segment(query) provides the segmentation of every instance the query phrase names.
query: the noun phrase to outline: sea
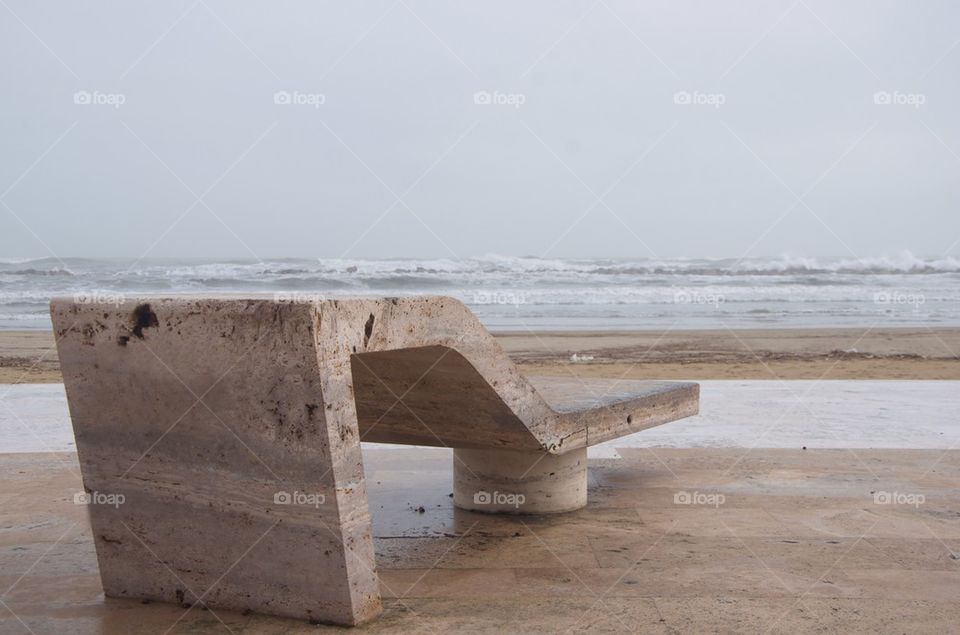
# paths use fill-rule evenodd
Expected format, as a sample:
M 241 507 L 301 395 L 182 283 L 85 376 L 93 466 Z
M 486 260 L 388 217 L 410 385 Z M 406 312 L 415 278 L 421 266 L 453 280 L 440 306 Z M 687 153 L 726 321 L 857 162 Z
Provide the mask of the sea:
M 247 259 L 200 259 L 0 258 L 0 329 L 49 329 L 48 302 L 52 296 L 66 296 L 110 302 L 140 296 L 190 294 L 254 294 L 289 301 L 366 296 L 447 295 L 465 302 L 489 329 L 499 332 L 658 329 L 910 326 L 960 326 L 960 259 L 950 256 L 924 258 L 906 252 L 894 255 L 863 258 L 813 258 L 785 256 L 767 258 L 571 259 L 487 255 L 468 259 L 357 259 L 279 258 L 262 261 Z

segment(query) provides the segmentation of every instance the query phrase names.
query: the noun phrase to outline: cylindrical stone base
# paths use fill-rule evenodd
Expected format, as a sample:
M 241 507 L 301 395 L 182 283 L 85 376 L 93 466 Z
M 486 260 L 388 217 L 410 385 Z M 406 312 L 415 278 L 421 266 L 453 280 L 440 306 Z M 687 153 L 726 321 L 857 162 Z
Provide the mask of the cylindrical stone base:
M 454 449 L 454 502 L 457 507 L 476 512 L 515 514 L 537 514 L 567 512 L 584 507 L 587 501 L 587 454 L 586 447 L 560 455 L 499 450 Z

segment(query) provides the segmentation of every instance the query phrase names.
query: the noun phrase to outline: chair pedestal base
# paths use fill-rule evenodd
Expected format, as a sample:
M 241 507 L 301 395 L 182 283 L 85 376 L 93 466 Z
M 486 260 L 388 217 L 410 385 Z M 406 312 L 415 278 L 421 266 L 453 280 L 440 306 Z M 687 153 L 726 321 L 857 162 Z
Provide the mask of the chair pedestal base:
M 454 504 L 459 508 L 476 512 L 514 514 L 537 514 L 567 512 L 584 507 L 587 501 L 587 454 L 586 447 L 560 455 L 500 450 L 454 449 Z

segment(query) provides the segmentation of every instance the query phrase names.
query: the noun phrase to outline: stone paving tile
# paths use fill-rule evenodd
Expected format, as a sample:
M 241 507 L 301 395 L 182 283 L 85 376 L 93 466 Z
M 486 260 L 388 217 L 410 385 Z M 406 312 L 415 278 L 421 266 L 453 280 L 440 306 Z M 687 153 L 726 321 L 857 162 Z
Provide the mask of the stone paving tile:
M 912 569 L 954 571 L 960 571 L 960 539 L 941 539 L 935 538 L 923 539 L 875 538 L 871 537 L 866 540 L 888 555 L 892 560 L 905 568 Z
M 940 634 L 950 632 L 960 616 L 960 607 L 950 602 L 892 600 L 881 603 L 871 600 L 832 598 L 828 599 L 805 597 L 800 600 L 789 598 L 758 599 L 752 598 L 707 597 L 703 598 L 656 598 L 655 603 L 672 633 L 772 633 L 782 634 L 809 633 L 885 633 L 894 634 L 909 633 Z

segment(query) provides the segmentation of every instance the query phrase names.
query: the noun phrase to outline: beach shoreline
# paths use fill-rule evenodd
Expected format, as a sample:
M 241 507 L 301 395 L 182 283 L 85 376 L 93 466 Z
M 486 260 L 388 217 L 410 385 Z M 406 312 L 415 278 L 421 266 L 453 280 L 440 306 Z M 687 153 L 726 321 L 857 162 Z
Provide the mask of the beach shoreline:
M 497 340 L 526 374 L 637 379 L 827 379 L 897 379 L 960 380 L 960 328 L 893 327 L 866 329 L 844 328 L 779 328 L 694 330 L 494 332 Z M 25 383 L 57 383 L 62 381 L 52 331 L 33 330 L 24 331 L 0 330 L 0 384 Z

